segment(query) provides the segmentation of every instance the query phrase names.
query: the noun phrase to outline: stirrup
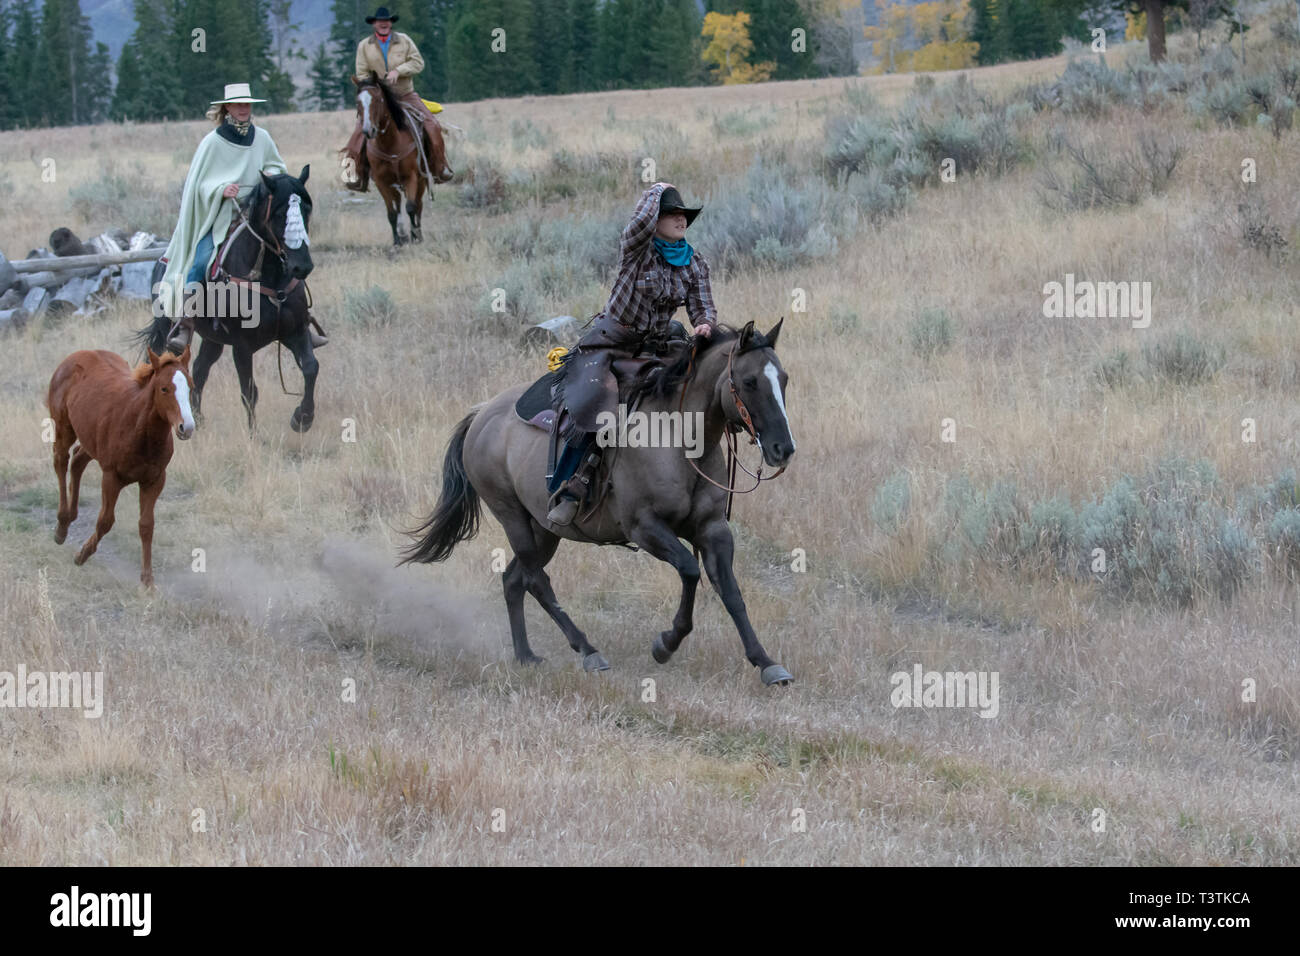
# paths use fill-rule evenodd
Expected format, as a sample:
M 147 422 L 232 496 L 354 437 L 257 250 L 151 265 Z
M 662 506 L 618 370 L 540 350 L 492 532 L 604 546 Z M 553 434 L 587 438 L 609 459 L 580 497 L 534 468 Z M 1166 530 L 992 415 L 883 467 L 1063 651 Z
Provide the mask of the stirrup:
M 558 526 L 567 526 L 573 521 L 577 514 L 580 506 L 580 501 L 562 492 L 558 494 L 558 499 L 548 512 L 547 517 L 548 522 Z
M 182 354 L 185 348 L 191 346 L 194 330 L 181 324 L 176 330 L 166 341 L 164 345 L 165 349 L 172 351 L 172 353 L 178 356 Z

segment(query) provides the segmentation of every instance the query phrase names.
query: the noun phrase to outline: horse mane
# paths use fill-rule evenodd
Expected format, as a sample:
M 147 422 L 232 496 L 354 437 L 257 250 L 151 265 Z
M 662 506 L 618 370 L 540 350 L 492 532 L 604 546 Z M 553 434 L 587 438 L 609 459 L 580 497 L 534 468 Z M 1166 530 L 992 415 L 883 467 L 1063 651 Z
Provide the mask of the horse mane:
M 358 91 L 367 87 L 378 87 L 384 100 L 386 108 L 398 130 L 403 131 L 408 129 L 405 113 L 400 103 L 390 88 L 385 82 L 372 72 L 371 76 L 361 81 L 358 85 Z
M 739 337 L 742 331 L 721 323 L 716 325 L 709 338 L 697 338 L 693 356 L 691 349 L 683 349 L 679 355 L 667 364 L 663 372 L 654 381 L 648 392 L 656 398 L 664 398 L 676 392 L 694 373 L 700 359 L 720 346 L 733 344 Z M 744 350 L 749 351 L 767 346 L 767 338 L 755 328 Z
M 150 381 L 155 370 L 152 364 L 148 361 L 142 361 L 131 372 L 134 383 L 139 387 L 143 387 Z M 159 364 L 158 371 L 162 371 L 168 365 L 179 365 L 179 357 L 169 350 L 164 350 L 159 357 Z

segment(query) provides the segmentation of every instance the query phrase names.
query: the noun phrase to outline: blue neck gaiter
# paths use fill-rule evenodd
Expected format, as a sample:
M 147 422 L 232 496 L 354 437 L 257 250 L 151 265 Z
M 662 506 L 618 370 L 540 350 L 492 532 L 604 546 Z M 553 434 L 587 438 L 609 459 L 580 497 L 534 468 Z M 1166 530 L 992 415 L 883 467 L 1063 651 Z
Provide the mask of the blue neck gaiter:
M 655 235 L 653 239 L 654 246 L 669 264 L 675 266 L 685 266 L 691 262 L 694 250 L 684 238 L 673 242 L 669 242 Z

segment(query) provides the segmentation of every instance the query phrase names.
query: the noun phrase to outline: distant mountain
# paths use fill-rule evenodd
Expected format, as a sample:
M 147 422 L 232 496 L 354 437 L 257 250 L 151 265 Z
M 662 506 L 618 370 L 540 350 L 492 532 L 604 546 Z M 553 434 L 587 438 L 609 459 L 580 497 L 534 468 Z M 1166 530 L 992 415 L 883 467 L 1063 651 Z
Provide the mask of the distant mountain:
M 115 60 L 122 47 L 129 38 L 135 27 L 132 0 L 81 0 L 81 9 L 90 20 L 96 41 L 107 43 Z M 295 38 L 304 50 L 312 50 L 322 41 L 327 39 L 332 19 L 331 0 L 293 0 L 292 8 L 295 20 L 301 27 Z

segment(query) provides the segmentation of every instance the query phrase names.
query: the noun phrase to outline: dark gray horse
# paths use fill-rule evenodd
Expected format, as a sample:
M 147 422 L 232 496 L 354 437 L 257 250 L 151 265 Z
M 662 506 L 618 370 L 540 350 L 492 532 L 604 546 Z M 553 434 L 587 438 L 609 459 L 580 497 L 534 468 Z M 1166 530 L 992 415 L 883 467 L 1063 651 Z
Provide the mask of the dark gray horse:
M 638 411 L 698 415 L 703 424 L 698 469 L 719 485 L 703 478 L 680 447 L 619 447 L 605 451 L 609 487 L 600 507 L 560 528 L 547 521 L 547 434 L 522 422 L 514 410 L 523 385 L 504 392 L 470 412 L 456 427 L 444 458 L 442 494 L 430 518 L 410 536 L 417 541 L 404 554 L 402 563 L 446 560 L 457 543 L 476 535 L 483 501 L 502 524 L 515 555 L 504 572 L 503 584 L 516 658 L 523 663 L 538 663 L 525 634 L 523 595 L 530 592 L 563 632 L 588 671 L 610 667 L 559 605 L 545 570 L 562 538 L 594 544 L 634 544 L 678 570 L 683 590 L 672 628 L 661 633 L 652 644 L 654 660 L 665 664 L 690 632 L 700 565 L 682 539 L 696 547 L 708 576 L 737 627 L 749 662 L 759 669 L 764 684 L 786 684 L 793 677 L 769 657 L 753 630 L 732 568 L 734 543 L 726 515 L 727 460 L 720 443 L 727 428 L 744 429 L 746 409 L 766 464 L 783 469 L 796 451 L 783 399 L 787 377 L 775 352 L 780 323 L 764 336 L 749 323 L 739 332 L 719 326 L 712 339 L 700 341 L 693 358 L 665 371 L 653 393 L 644 396 Z
M 289 349 L 302 372 L 304 381 L 302 401 L 291 416 L 293 431 L 306 432 L 314 419 L 314 389 L 319 366 L 311 344 L 306 279 L 313 267 L 308 241 L 291 246 L 284 240 L 291 206 L 296 207 L 295 222 L 300 218 L 304 233 L 309 226 L 312 202 L 305 188 L 310 166 L 305 166 L 297 179 L 291 175 L 262 176 L 242 208 L 243 226 L 231 240 L 222 266 L 234 282 L 205 283 L 208 291 L 221 286 L 233 300 L 255 301 L 256 321 L 241 319 L 234 307 L 223 308 L 220 315 L 195 315 L 195 330 L 203 339 L 192 369 L 194 384 L 192 404 L 195 415 L 200 412 L 201 396 L 209 371 L 227 346 L 231 347 L 250 429 L 254 423 L 258 391 L 252 375 L 252 354 L 269 344 L 279 341 Z M 173 322 L 156 307 L 158 287 L 166 265 L 160 259 L 153 273 L 155 320 L 136 335 L 157 353 L 162 353 Z M 205 305 L 226 300 L 211 292 L 200 299 Z

